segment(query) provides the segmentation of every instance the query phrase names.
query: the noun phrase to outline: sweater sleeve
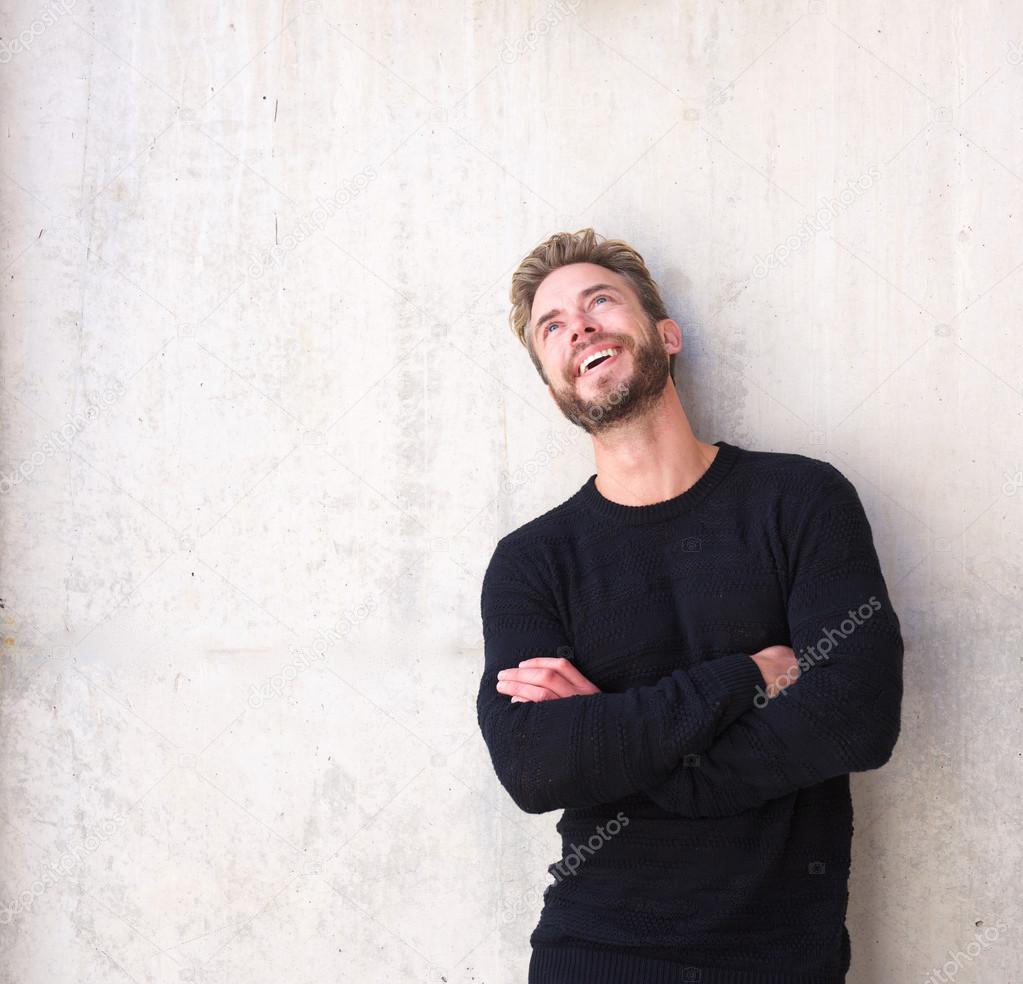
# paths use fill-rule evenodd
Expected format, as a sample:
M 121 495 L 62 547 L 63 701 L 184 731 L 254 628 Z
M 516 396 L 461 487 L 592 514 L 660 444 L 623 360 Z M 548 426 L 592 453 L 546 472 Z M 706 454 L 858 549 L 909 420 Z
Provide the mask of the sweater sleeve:
M 871 528 L 855 488 L 834 466 L 826 465 L 827 480 L 807 506 L 788 545 L 789 583 L 787 613 L 792 647 L 800 664 L 800 676 L 774 699 L 759 694 L 754 706 L 723 730 L 706 751 L 675 769 L 665 782 L 646 788 L 646 795 L 669 811 L 693 818 L 732 815 L 839 775 L 879 768 L 889 760 L 900 732 L 904 648 L 899 620 L 892 606 L 873 542 Z
M 745 653 L 728 654 L 623 692 L 580 695 L 545 701 L 511 702 L 510 697 L 496 690 L 497 672 L 534 656 L 572 656 L 572 642 L 553 604 L 551 594 L 526 576 L 527 565 L 504 539 L 498 543 L 484 576 L 480 601 L 484 642 L 484 666 L 477 699 L 478 723 L 498 779 L 521 810 L 538 814 L 557 809 L 610 803 L 664 781 L 686 756 L 709 746 L 713 736 L 753 705 L 762 677 L 756 663 Z

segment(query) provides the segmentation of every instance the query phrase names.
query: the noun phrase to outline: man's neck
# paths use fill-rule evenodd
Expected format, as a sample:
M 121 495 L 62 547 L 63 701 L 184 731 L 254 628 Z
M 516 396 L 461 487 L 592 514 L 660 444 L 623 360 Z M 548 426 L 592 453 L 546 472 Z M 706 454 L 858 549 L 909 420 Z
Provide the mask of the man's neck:
M 700 441 L 695 437 L 673 384 L 668 383 L 659 401 L 638 419 L 627 419 L 608 431 L 593 436 L 598 491 L 607 499 L 625 505 L 645 505 L 663 501 L 685 492 L 705 473 L 720 449 L 715 445 Z

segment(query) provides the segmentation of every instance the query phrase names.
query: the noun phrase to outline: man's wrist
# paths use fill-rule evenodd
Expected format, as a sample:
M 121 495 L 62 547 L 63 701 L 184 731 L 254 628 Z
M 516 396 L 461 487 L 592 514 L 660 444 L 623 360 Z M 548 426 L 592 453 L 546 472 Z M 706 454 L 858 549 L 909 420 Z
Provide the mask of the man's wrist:
M 724 706 L 727 723 L 747 710 L 762 705 L 757 703 L 758 696 L 764 692 L 764 677 L 758 665 L 750 654 L 740 652 L 727 655 L 707 662 L 701 665 L 714 681 L 720 701 Z

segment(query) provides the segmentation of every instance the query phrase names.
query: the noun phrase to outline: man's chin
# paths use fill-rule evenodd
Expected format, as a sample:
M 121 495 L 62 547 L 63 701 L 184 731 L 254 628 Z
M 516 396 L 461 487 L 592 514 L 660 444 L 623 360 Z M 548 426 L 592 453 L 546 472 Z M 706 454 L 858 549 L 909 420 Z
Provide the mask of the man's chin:
M 629 395 L 631 391 L 627 386 L 610 384 L 605 387 L 588 387 L 592 392 L 580 393 L 577 389 L 558 395 L 557 403 L 566 419 L 593 434 L 616 421 L 620 421 L 629 415 Z

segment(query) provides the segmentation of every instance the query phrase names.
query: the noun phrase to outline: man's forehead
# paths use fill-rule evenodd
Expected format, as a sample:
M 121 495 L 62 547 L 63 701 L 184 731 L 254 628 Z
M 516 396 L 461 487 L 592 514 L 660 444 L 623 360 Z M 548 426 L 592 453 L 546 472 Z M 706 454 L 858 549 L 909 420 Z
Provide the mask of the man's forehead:
M 601 283 L 625 293 L 628 286 L 626 279 L 613 271 L 595 264 L 573 264 L 559 268 L 547 276 L 540 284 L 534 296 L 534 305 L 537 298 L 549 298 L 567 291 L 573 299 L 582 291 L 593 285 Z

